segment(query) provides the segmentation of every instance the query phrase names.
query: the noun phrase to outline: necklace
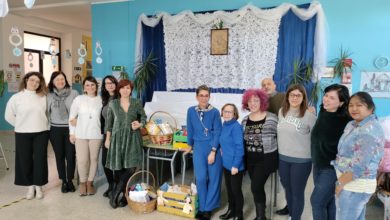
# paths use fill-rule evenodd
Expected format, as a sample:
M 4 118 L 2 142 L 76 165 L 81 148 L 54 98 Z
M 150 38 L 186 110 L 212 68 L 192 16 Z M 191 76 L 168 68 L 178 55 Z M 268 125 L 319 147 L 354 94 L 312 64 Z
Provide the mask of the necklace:
M 197 113 L 198 118 L 201 124 L 204 129 L 204 135 L 207 136 L 208 136 L 208 129 L 204 124 L 202 120 L 203 120 L 203 116 L 204 112 L 203 110 L 199 110 L 199 113 Z

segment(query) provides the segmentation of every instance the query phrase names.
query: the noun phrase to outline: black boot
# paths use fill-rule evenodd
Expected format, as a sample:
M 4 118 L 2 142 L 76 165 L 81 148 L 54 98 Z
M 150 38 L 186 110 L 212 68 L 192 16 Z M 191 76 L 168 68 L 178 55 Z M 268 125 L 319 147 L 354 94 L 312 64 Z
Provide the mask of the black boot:
M 125 196 L 126 195 L 123 195 L 118 204 L 119 207 L 123 207 L 127 206 L 128 202 L 127 204 L 127 200 Z
M 197 220 L 201 220 L 203 217 L 204 213 L 202 211 L 198 211 L 195 217 Z
M 253 220 L 267 220 L 265 216 L 265 204 L 263 203 L 255 203 L 256 211 L 256 218 Z
M 76 190 L 72 180 L 68 180 L 67 185 L 68 192 L 75 192 Z
M 108 199 L 110 194 L 111 194 L 113 187 L 113 183 L 109 182 L 108 185 L 108 189 L 103 193 L 103 197 L 108 197 Z
M 279 215 L 288 215 L 289 213 L 288 206 L 286 205 L 283 209 L 277 210 L 275 213 Z
M 229 207 L 227 211 L 223 214 L 219 216 L 219 219 L 223 220 L 227 220 L 233 218 L 234 216 L 233 208 Z
M 204 212 L 202 219 L 203 220 L 210 220 L 212 216 L 212 212 L 211 211 L 208 211 Z
M 115 209 L 118 205 L 117 201 L 119 196 L 122 191 L 123 186 L 123 182 L 120 182 L 117 184 L 114 183 L 110 198 L 110 203 L 111 207 Z
M 67 183 L 66 181 L 62 181 L 61 192 L 63 193 L 67 193 L 68 192 L 68 188 Z
M 243 220 L 243 215 L 239 215 L 237 216 L 236 216 L 232 219 L 235 220 Z

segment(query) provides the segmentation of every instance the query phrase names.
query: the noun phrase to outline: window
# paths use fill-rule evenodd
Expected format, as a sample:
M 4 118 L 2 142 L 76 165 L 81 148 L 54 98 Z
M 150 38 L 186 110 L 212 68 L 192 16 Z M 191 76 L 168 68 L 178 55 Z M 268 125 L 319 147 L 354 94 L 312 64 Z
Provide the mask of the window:
M 43 73 L 46 83 L 48 83 L 50 79 L 52 72 L 61 70 L 61 53 L 60 55 L 61 47 L 61 42 L 60 38 L 42 35 L 28 32 L 24 32 L 24 59 L 25 73 L 32 71 L 37 71 Z M 52 51 L 59 52 L 53 56 L 50 54 L 50 50 Z

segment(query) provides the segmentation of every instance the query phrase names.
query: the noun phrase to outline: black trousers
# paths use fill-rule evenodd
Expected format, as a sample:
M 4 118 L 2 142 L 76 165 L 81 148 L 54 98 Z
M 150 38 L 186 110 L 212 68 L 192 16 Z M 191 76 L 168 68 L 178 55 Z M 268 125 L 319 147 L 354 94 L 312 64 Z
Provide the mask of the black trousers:
M 244 200 L 242 190 L 242 181 L 244 172 L 242 171 L 241 171 L 234 175 L 231 175 L 231 171 L 224 168 L 223 170 L 224 174 L 225 182 L 228 195 L 228 197 L 229 209 L 233 211 L 236 217 L 237 216 L 242 216 L 243 214 L 243 208 Z
M 43 132 L 29 133 L 15 133 L 15 150 L 16 148 L 15 156 L 15 185 L 28 186 L 35 185 L 40 186 L 45 185 L 48 181 L 48 173 L 47 152 L 49 133 L 48 131 L 41 131 Z
M 112 170 L 106 167 L 106 162 L 107 158 L 108 150 L 104 145 L 106 138 L 106 134 L 104 134 L 102 144 L 102 160 L 101 160 L 104 172 L 108 183 L 113 183 L 114 181 L 114 175 Z
M 68 180 L 72 180 L 74 178 L 75 170 L 76 159 L 75 146 L 70 142 L 69 137 L 69 127 L 56 127 L 52 126 L 50 130 L 50 141 L 53 147 L 55 155 L 58 174 L 60 179 L 64 181 Z

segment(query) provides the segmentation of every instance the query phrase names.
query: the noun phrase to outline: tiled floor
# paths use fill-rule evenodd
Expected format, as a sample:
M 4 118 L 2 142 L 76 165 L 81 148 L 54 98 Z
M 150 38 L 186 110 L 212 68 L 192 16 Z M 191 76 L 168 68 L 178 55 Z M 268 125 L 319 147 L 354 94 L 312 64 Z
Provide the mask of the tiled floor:
M 24 198 L 26 191 L 25 187 L 16 186 L 13 184 L 14 176 L 14 136 L 11 134 L 0 133 L 0 141 L 2 142 L 8 162 L 11 169 L 7 171 L 3 160 L 0 160 L 0 219 L 94 219 L 118 219 L 167 220 L 186 219 L 162 213 L 155 211 L 150 214 L 136 214 L 127 207 L 123 208 L 112 209 L 109 204 L 107 199 L 102 196 L 103 191 L 107 188 L 104 178 L 98 178 L 96 184 L 98 188 L 97 194 L 93 196 L 80 197 L 77 192 L 64 194 L 60 192 L 60 183 L 57 174 L 54 155 L 51 147 L 49 147 L 49 183 L 44 188 L 45 197 L 41 200 L 25 200 Z M 248 176 L 244 177 L 243 189 L 245 201 L 244 211 L 245 215 L 245 219 L 253 219 L 255 215 L 254 210 L 254 206 L 249 184 L 250 182 Z M 378 220 L 383 219 L 383 205 L 379 202 L 374 202 L 368 208 L 366 218 L 368 220 Z M 311 208 L 309 200 L 311 192 L 313 188 L 312 178 L 310 177 L 306 188 L 305 207 L 302 217 L 303 220 L 311 220 Z M 224 212 L 226 207 L 226 193 L 224 187 L 222 187 L 222 208 L 214 214 L 213 219 L 218 219 L 218 216 Z M 283 191 L 277 194 L 278 201 L 277 208 L 282 208 L 285 204 L 283 196 Z M 275 215 L 271 219 L 278 220 L 284 220 L 288 217 Z M 191 178 L 192 173 L 190 169 L 186 177 Z M 266 187 L 270 190 L 270 181 L 268 181 Z M 175 176 L 179 182 L 180 175 Z M 267 198 L 269 199 L 269 192 L 267 192 Z M 98 174 L 102 175 L 101 170 Z

